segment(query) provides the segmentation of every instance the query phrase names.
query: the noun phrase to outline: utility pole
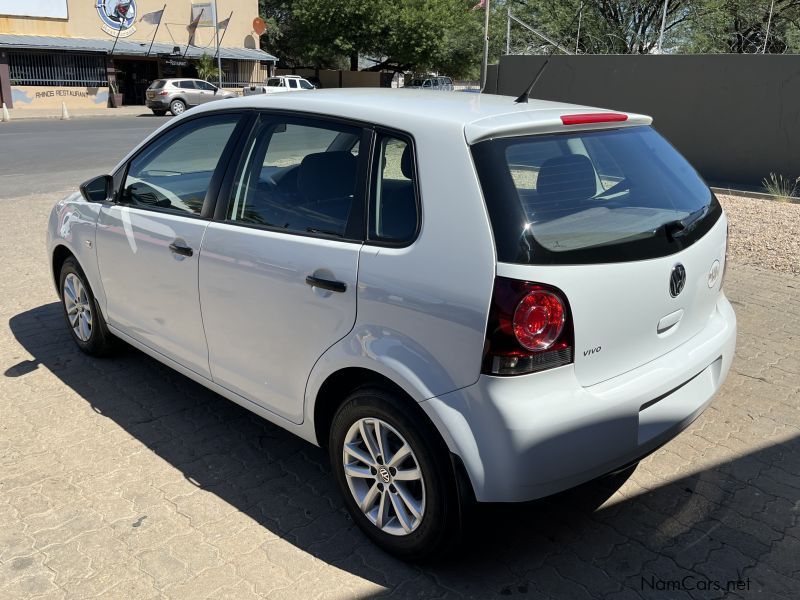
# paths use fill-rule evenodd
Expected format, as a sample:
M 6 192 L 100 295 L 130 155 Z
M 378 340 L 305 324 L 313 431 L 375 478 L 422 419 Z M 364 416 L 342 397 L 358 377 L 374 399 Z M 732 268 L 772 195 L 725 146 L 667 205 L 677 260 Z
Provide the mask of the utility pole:
M 575 49 L 576 56 L 579 52 L 579 45 L 580 33 L 582 21 L 582 15 L 583 3 L 582 3 L 579 10 L 579 14 L 577 31 Z
M 218 21 L 217 1 L 214 0 L 214 6 L 213 25 L 215 30 L 215 34 L 217 50 L 218 81 L 218 87 L 222 89 L 222 68 L 221 64 L 220 43 Z
M 774 0 L 772 0 L 771 4 L 766 31 L 764 44 L 762 54 L 765 54 L 767 47 L 773 13 L 774 5 Z
M 484 35 L 484 46 L 481 81 L 481 93 L 485 90 L 487 80 L 489 45 L 489 28 L 490 6 L 490 0 L 485 0 L 485 12 Z
M 661 26 L 658 40 L 657 47 L 658 54 L 661 54 L 662 50 L 663 39 L 665 31 L 667 13 L 669 0 L 665 0 L 663 9 Z
M 510 7 L 507 10 L 507 19 L 506 42 L 506 55 L 510 55 L 510 47 L 511 25 L 511 12 Z

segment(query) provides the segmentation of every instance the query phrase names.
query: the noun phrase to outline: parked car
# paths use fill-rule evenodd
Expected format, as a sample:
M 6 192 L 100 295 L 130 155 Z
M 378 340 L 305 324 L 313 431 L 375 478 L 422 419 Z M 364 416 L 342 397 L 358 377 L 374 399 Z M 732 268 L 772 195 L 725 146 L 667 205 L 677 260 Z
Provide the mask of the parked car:
M 426 78 L 413 78 L 410 83 L 411 84 L 404 86 L 411 89 L 417 89 L 443 91 L 453 91 L 454 89 L 452 79 L 448 77 L 428 77 Z
M 518 104 L 504 96 L 436 95 L 380 89 L 339 89 L 287 97 L 248 97 L 195 109 L 152 134 L 107 174 L 88 181 L 52 209 L 47 230 L 49 263 L 70 334 L 79 348 L 92 355 L 107 355 L 117 337 L 214 391 L 329 452 L 334 479 L 355 522 L 381 547 L 401 557 L 418 559 L 447 551 L 463 531 L 460 508 L 470 502 L 521 502 L 546 496 L 633 465 L 678 434 L 703 412 L 726 377 L 735 351 L 736 317 L 723 291 L 728 222 L 716 197 L 685 159 L 652 128 L 650 117 L 545 101 Z
M 151 109 L 153 113 L 160 116 L 165 115 L 167 110 L 176 116 L 181 114 L 188 108 L 216 100 L 234 98 L 239 95 L 234 92 L 223 90 L 204 80 L 196 79 L 182 78 L 178 79 L 161 79 L 153 81 L 146 91 L 146 106 Z
M 300 76 L 294 75 L 282 75 L 268 78 L 264 85 L 256 86 L 257 85 L 245 86 L 243 89 L 243 95 L 268 94 L 309 90 L 315 89 L 315 85 Z

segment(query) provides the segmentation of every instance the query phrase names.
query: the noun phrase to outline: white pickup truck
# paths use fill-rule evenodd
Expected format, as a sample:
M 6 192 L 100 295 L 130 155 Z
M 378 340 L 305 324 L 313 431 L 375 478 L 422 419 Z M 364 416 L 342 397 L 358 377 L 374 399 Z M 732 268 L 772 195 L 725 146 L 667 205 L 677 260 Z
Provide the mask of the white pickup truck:
M 245 86 L 243 89 L 243 96 L 259 94 L 267 94 L 287 92 L 292 92 L 315 89 L 314 85 L 305 79 L 298 75 L 282 75 L 268 78 L 266 82 L 262 85 L 254 86 Z

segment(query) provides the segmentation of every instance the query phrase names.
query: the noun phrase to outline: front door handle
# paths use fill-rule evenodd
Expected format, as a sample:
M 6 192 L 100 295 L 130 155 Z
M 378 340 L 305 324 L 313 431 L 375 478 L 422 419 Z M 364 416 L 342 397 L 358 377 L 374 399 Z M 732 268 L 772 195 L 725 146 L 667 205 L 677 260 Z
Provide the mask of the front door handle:
M 177 244 L 173 242 L 169 246 L 170 251 L 176 254 L 183 256 L 191 257 L 193 255 L 193 251 L 191 247 L 181 245 L 177 245 Z
M 308 285 L 322 289 L 342 293 L 346 291 L 347 287 L 345 282 L 321 278 L 310 275 L 305 278 L 305 280 Z

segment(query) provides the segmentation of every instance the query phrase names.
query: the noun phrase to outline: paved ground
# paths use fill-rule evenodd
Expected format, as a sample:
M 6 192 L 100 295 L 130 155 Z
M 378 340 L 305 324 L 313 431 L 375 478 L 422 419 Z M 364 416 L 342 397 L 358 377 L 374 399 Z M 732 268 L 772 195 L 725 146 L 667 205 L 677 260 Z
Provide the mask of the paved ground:
M 145 115 L 152 115 L 152 112 L 144 106 L 124 106 L 120 108 L 93 108 L 89 109 L 85 108 L 77 108 L 71 105 L 67 102 L 68 115 L 72 118 L 100 118 L 104 119 Z M 38 119 L 61 119 L 62 113 L 60 104 L 58 107 L 41 109 L 23 108 L 9 109 L 10 121 Z
M 110 360 L 93 360 L 76 351 L 65 328 L 44 261 L 44 220 L 56 195 L 20 195 L 0 200 L 0 507 L 0 598 L 300 598 L 437 597 L 506 598 L 798 598 L 800 587 L 800 278 L 734 262 L 724 283 L 739 316 L 740 334 L 734 368 L 713 406 L 685 433 L 644 462 L 616 494 L 609 482 L 591 485 L 554 499 L 516 507 L 488 507 L 477 514 L 473 533 L 461 554 L 444 563 L 423 567 L 400 563 L 372 547 L 349 520 L 334 489 L 323 452 L 296 439 L 131 349 Z M 750 588 L 726 595 L 714 587 L 732 580 Z M 71 174 L 54 174 L 53 186 Z

